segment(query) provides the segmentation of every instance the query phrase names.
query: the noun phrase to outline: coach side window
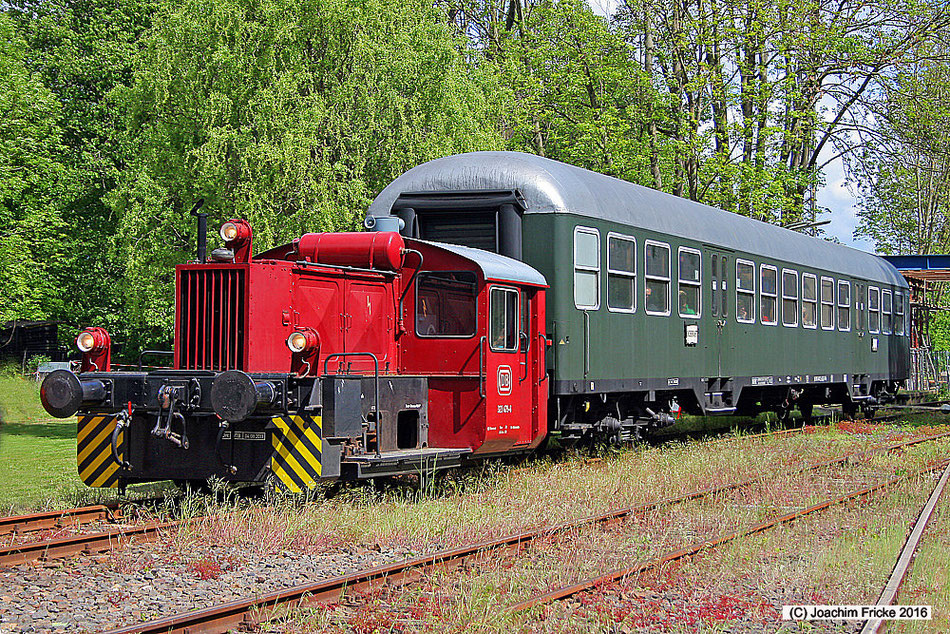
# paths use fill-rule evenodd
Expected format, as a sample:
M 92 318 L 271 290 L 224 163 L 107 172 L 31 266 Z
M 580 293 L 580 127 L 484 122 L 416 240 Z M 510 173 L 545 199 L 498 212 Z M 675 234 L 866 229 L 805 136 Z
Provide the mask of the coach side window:
M 755 323 L 755 268 L 753 263 L 748 261 L 736 260 L 736 318 L 739 322 L 748 323 Z
M 574 294 L 575 304 L 578 309 L 598 309 L 600 305 L 599 290 L 600 253 L 599 233 L 596 229 L 576 226 L 574 236 Z
M 882 290 L 882 334 L 890 334 L 892 330 L 892 325 L 891 321 L 892 313 L 892 292 L 889 290 Z
M 835 296 L 835 284 L 832 278 L 822 277 L 820 283 L 820 297 L 821 305 L 820 318 L 821 328 L 827 330 L 834 330 Z
M 765 265 L 760 265 L 760 290 L 761 320 L 764 325 L 777 325 L 777 268 Z
M 880 330 L 880 295 L 878 287 L 868 286 L 868 308 L 869 312 L 868 319 L 868 331 L 871 333 L 878 333 Z
M 614 312 L 634 312 L 636 307 L 635 301 L 636 279 L 636 243 L 634 238 L 615 234 L 608 234 L 607 271 L 607 309 Z
M 783 269 L 782 276 L 782 323 L 786 326 L 797 326 L 798 320 L 798 276 L 797 272 Z
M 815 275 L 802 273 L 802 325 L 806 328 L 817 328 L 817 279 Z
M 682 317 L 699 317 L 701 312 L 701 255 L 699 251 L 685 247 L 680 247 L 678 251 L 679 266 L 678 271 L 678 314 Z
M 840 331 L 850 331 L 851 326 L 850 315 L 850 283 L 842 280 L 838 282 L 838 326 Z
M 904 295 L 900 292 L 895 292 L 894 297 L 894 310 L 895 314 L 894 321 L 894 330 L 895 334 L 902 335 L 904 334 L 905 315 L 904 304 Z
M 646 241 L 644 250 L 645 258 L 645 311 L 652 315 L 670 315 L 670 247 L 665 244 L 650 241 Z

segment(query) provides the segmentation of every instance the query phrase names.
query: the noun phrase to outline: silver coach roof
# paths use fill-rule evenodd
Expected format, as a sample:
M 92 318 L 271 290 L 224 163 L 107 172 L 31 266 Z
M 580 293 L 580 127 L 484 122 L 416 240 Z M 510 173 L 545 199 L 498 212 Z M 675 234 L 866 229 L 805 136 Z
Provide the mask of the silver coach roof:
M 448 251 L 472 261 L 477 264 L 486 280 L 508 281 L 543 286 L 548 286 L 547 280 L 537 271 L 523 262 L 494 253 L 482 250 L 464 246 L 414 239 L 410 240 L 425 244 Z
M 474 152 L 437 159 L 415 167 L 394 180 L 378 195 L 369 208 L 369 215 L 387 216 L 399 195 L 408 192 L 498 190 L 519 190 L 528 204 L 525 213 L 559 213 L 572 214 L 632 225 L 660 233 L 736 250 L 764 254 L 779 260 L 904 287 L 905 280 L 894 267 L 876 255 L 816 238 L 584 169 L 534 155 L 515 152 Z

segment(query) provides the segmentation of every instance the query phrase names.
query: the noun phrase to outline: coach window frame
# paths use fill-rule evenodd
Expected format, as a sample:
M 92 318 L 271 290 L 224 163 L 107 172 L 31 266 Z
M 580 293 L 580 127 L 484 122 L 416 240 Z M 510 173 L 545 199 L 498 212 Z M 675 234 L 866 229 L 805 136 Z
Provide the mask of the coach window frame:
M 646 314 L 653 316 L 662 316 L 669 317 L 672 313 L 671 290 L 672 286 L 671 253 L 671 246 L 667 243 L 649 239 L 644 241 L 644 310 Z M 649 273 L 648 254 L 650 246 L 659 247 L 665 249 L 667 254 L 666 263 L 667 274 L 665 278 L 661 276 L 653 275 Z M 665 284 L 666 292 L 666 312 L 651 311 L 647 299 L 647 291 L 650 287 L 650 281 Z M 652 295 L 652 288 L 650 292 Z
M 736 288 L 736 307 L 735 314 L 737 322 L 749 324 L 754 324 L 756 321 L 756 268 L 755 263 L 749 260 L 741 259 L 735 259 L 736 275 L 735 290 Z M 743 288 L 741 284 L 740 267 L 747 267 L 750 272 L 751 289 Z M 740 302 L 740 296 L 749 299 L 751 303 L 747 318 L 742 318 L 740 314 L 740 310 L 742 306 Z
M 894 324 L 898 327 L 894 329 L 894 333 L 902 337 L 905 333 L 905 296 L 903 292 L 899 291 L 894 291 Z M 898 302 L 898 297 L 901 300 Z
M 575 307 L 580 310 L 599 310 L 601 301 L 600 286 L 601 259 L 600 238 L 600 231 L 595 228 L 578 225 L 574 227 L 573 240 L 573 290 Z M 590 305 L 578 303 L 578 271 L 594 274 L 595 303 Z M 593 235 L 596 240 L 596 245 L 594 261 L 595 267 L 588 264 L 578 264 L 578 234 Z
M 791 328 L 798 327 L 799 314 L 799 272 L 796 270 L 783 268 L 781 272 L 781 295 L 782 299 L 781 306 L 781 321 L 783 326 Z M 790 301 L 794 303 L 794 308 L 792 312 L 795 317 L 795 321 L 791 323 L 786 322 L 786 317 L 785 302 Z M 786 291 L 786 284 L 785 280 L 787 274 L 792 276 L 794 280 L 792 287 L 794 290 L 794 295 L 788 295 Z
M 838 313 L 837 317 L 838 323 L 838 330 L 842 332 L 849 332 L 851 329 L 851 303 L 852 290 L 850 281 L 844 280 L 837 280 L 837 307 Z M 841 294 L 842 288 L 847 288 L 847 297 L 842 303 Z M 847 319 L 842 319 L 843 315 Z M 846 327 L 842 325 L 846 323 Z
M 881 334 L 888 335 L 892 334 L 893 296 L 891 289 L 882 289 L 881 294 Z
M 489 290 L 489 301 L 487 325 L 488 340 L 491 351 L 499 353 L 517 353 L 520 347 L 521 319 L 521 309 L 520 290 L 514 287 L 497 285 L 490 285 Z M 514 295 L 514 307 L 515 323 L 513 343 L 510 347 L 507 339 L 502 347 L 495 344 L 494 320 L 495 296 L 496 291 L 509 295 Z M 506 330 L 506 335 L 508 330 L 508 302 L 507 298 L 503 302 Z
M 772 326 L 777 326 L 779 322 L 780 305 L 779 301 L 780 281 L 779 271 L 777 266 L 766 264 L 761 264 L 759 268 L 760 277 L 759 278 L 760 321 L 763 325 Z M 761 312 L 765 304 L 764 298 L 771 300 L 773 308 L 773 319 L 767 322 L 762 315 Z M 769 293 L 765 291 L 765 285 L 763 282 L 765 275 L 765 271 L 770 271 L 774 276 L 774 293 Z
M 637 307 L 636 297 L 637 293 L 637 242 L 636 237 L 615 232 L 608 232 L 607 237 L 607 247 L 606 251 L 607 265 L 607 302 L 607 310 L 610 312 L 631 314 L 636 313 Z M 623 242 L 628 242 L 632 244 L 633 251 L 632 264 L 632 272 L 619 269 L 612 269 L 610 258 L 610 243 L 611 239 Z M 628 308 L 620 308 L 611 306 L 610 293 L 612 276 L 629 281 L 632 285 L 632 292 L 631 297 L 632 307 Z
M 818 329 L 819 312 L 818 308 L 819 304 L 819 286 L 818 277 L 814 274 L 801 272 L 801 293 L 800 308 L 801 312 L 800 321 L 802 327 L 806 329 Z M 813 282 L 812 289 L 813 293 L 811 297 L 806 297 L 806 282 Z M 806 321 L 806 310 L 811 309 L 811 322 Z M 783 300 L 785 298 L 783 288 Z
M 702 314 L 702 254 L 700 250 L 694 248 L 683 246 L 677 248 L 677 278 L 678 282 L 677 289 L 677 296 L 678 300 L 677 313 L 681 318 L 694 319 L 700 318 Z M 680 295 L 683 291 L 683 285 L 695 291 L 696 297 L 695 312 L 691 314 L 680 311 L 679 299 Z M 695 272 L 698 278 L 693 280 L 684 279 L 683 275 L 681 254 L 685 253 L 697 256 L 698 260 L 697 266 Z
M 835 330 L 836 296 L 836 289 L 834 277 L 821 276 L 819 282 L 819 322 L 822 330 L 830 331 Z M 830 284 L 830 297 L 826 302 L 824 291 L 826 282 Z M 829 323 L 826 325 L 825 321 L 824 306 L 829 306 Z
M 868 312 L 867 325 L 867 331 L 871 334 L 880 334 L 880 287 L 868 285 L 867 290 L 867 308 Z M 876 326 L 872 329 L 872 317 L 876 315 Z M 872 302 L 872 297 L 877 300 Z

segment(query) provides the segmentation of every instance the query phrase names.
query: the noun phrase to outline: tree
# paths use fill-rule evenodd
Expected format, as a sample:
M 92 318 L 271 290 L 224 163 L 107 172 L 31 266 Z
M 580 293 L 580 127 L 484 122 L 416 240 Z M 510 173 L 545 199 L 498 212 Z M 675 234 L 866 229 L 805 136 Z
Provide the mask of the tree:
M 58 126 L 60 106 L 38 75 L 29 71 L 26 64 L 29 54 L 28 44 L 17 34 L 13 20 L 0 13 L 0 269 L 3 273 L 0 285 L 0 323 L 15 319 L 43 319 L 60 312 L 66 283 L 62 263 L 65 250 L 61 237 L 63 230 L 61 199 L 69 186 L 69 171 L 59 160 L 63 153 L 62 132 Z
M 30 50 L 23 62 L 59 102 L 54 121 L 62 131 L 57 159 L 70 173 L 70 188 L 58 191 L 55 205 L 61 212 L 62 227 L 58 238 L 62 245 L 59 265 L 64 274 L 59 281 L 69 291 L 62 294 L 62 302 L 51 308 L 50 316 L 78 325 L 94 324 L 108 327 L 114 332 L 122 329 L 120 308 L 123 302 L 115 282 L 119 275 L 108 246 L 115 229 L 115 219 L 103 198 L 116 187 L 118 175 L 124 168 L 116 131 L 116 112 L 105 98 L 114 87 L 129 83 L 140 36 L 148 27 L 156 3 L 152 0 L 14 0 L 4 6 Z
M 237 216 L 252 222 L 258 251 L 309 231 L 354 229 L 373 196 L 396 175 L 425 160 L 457 152 L 498 147 L 490 106 L 490 79 L 468 61 L 445 16 L 421 0 L 393 4 L 372 0 L 304 0 L 190 0 L 164 3 L 136 61 L 132 86 L 115 90 L 113 100 L 126 114 L 128 167 L 110 201 L 119 223 L 114 248 L 123 267 L 123 291 L 130 301 L 129 319 L 157 336 L 167 332 L 173 318 L 172 267 L 193 257 L 196 227 L 186 211 L 197 198 L 204 198 L 213 223 Z

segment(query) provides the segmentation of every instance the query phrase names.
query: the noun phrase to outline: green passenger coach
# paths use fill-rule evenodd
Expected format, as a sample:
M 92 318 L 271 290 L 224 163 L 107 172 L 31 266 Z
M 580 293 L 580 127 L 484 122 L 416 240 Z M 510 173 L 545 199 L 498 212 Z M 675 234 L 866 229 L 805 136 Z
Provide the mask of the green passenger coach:
M 384 189 L 370 207 L 367 226 L 397 229 L 405 236 L 481 248 L 524 261 L 542 273 L 549 284 L 547 321 L 551 427 L 570 437 L 599 431 L 617 439 L 629 438 L 640 427 L 669 425 L 678 413 L 747 415 L 770 409 L 785 417 L 796 406 L 808 418 L 814 404 L 842 404 L 846 412 L 872 408 L 895 393 L 909 373 L 909 299 L 907 283 L 892 265 L 877 256 L 537 156 L 507 152 L 477 152 L 438 159 L 409 170 Z

